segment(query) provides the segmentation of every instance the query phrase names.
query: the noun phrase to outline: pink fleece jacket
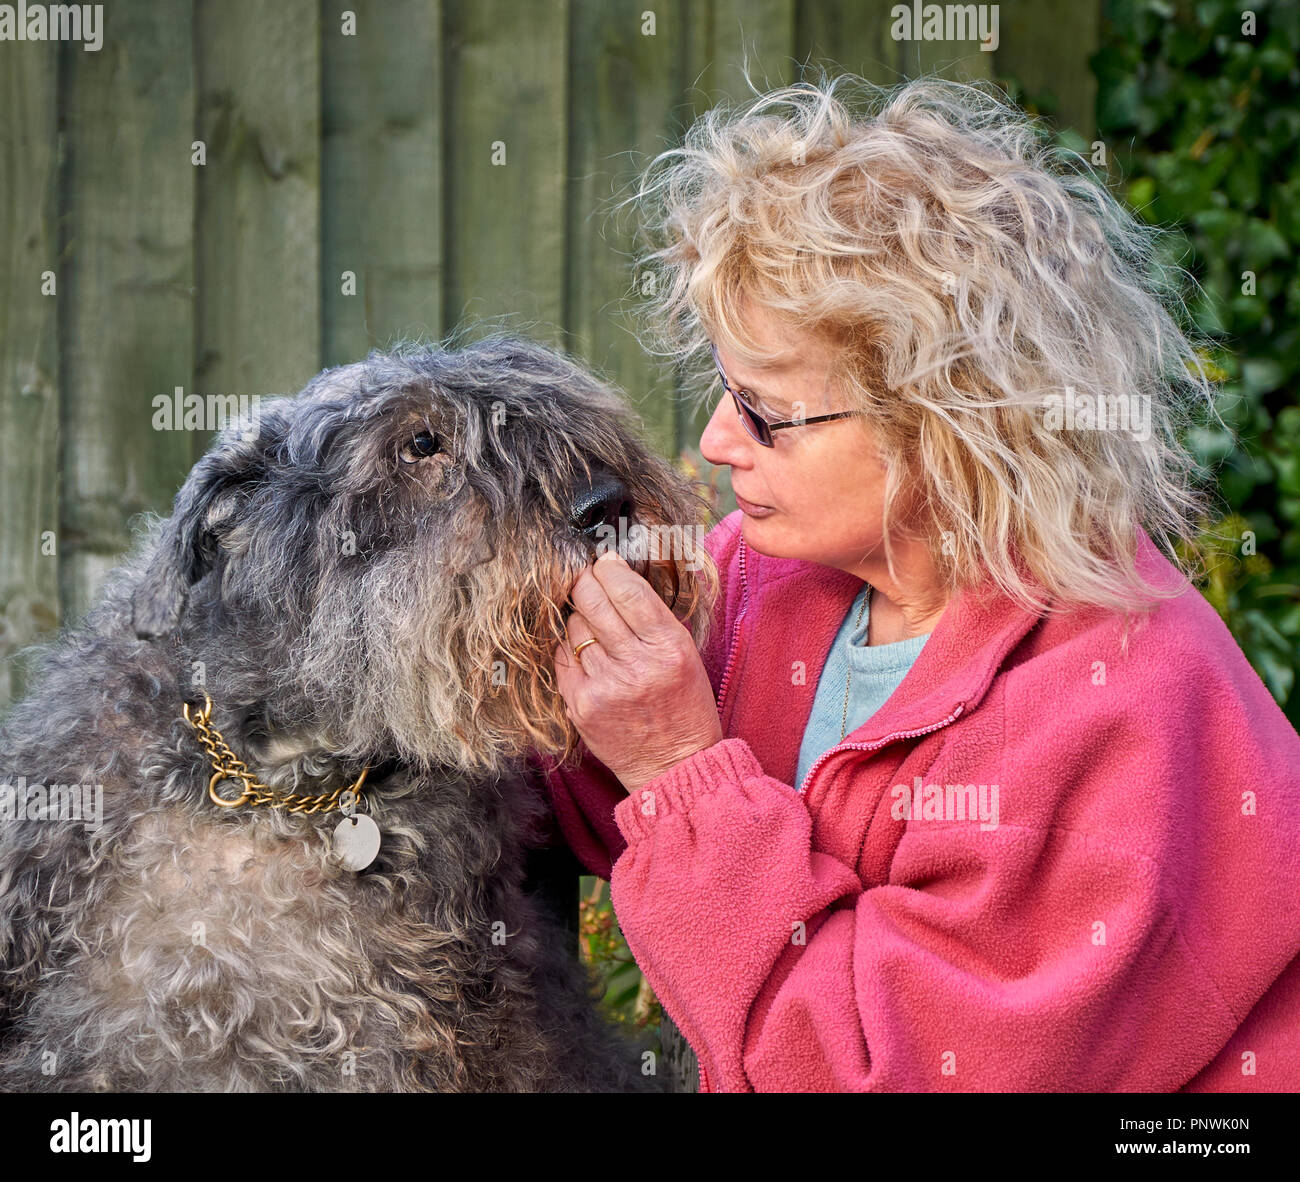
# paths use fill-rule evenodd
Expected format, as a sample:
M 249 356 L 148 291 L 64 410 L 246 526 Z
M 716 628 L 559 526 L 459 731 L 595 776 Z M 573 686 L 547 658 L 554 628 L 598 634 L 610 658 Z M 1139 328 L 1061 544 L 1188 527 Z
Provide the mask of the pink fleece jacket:
M 724 579 L 714 637 L 702 655 L 717 695 L 725 739 L 672 767 L 632 798 L 585 747 L 577 769 L 541 761 L 561 834 L 591 872 L 608 878 L 620 927 L 651 986 L 700 1058 L 702 1091 L 953 1091 L 982 1090 L 1300 1091 L 1300 741 L 1211 606 L 1192 588 L 1145 619 L 1121 653 L 1119 619 L 1097 611 L 1036 617 L 996 594 L 956 596 L 903 682 L 877 714 L 814 764 L 801 791 L 790 783 L 825 655 L 861 580 L 827 566 L 762 556 L 743 543 L 738 512 L 716 526 L 706 541 Z M 1182 580 L 1144 534 L 1138 559 L 1147 575 Z

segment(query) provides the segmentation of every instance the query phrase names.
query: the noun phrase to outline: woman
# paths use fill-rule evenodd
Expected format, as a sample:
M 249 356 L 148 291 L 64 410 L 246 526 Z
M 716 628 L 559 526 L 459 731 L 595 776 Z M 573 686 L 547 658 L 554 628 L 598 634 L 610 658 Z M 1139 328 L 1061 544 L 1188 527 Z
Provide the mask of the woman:
M 651 589 L 616 555 L 603 556 L 573 585 L 569 643 L 555 654 L 558 685 L 585 747 L 578 767 L 550 767 L 548 781 L 562 833 L 594 873 L 609 876 L 620 925 L 651 986 L 698 1054 L 706 1090 L 1297 1090 L 1300 1073 L 1300 741 L 1211 608 L 1162 552 L 1192 537 L 1199 504 L 1177 432 L 1211 394 L 1192 345 L 1166 308 L 1171 293 L 1148 275 L 1153 237 L 1086 174 L 1041 144 L 1026 119 L 987 90 L 923 79 L 898 87 L 872 116 L 855 116 L 834 83 L 783 89 L 735 116 L 712 111 L 653 166 L 641 191 L 659 235 L 658 324 L 675 356 L 711 356 L 725 389 L 699 444 L 708 461 L 729 467 L 739 507 L 707 539 L 723 581 L 712 638 L 701 654 Z

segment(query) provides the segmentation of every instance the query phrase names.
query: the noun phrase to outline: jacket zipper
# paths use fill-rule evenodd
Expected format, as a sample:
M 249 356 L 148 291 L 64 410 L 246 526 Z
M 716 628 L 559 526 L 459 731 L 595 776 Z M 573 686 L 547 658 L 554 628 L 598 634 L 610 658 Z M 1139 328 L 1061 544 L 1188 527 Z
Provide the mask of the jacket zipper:
M 930 733 L 952 722 L 962 714 L 966 703 L 960 701 L 949 716 L 929 726 L 915 730 L 890 734 L 881 739 L 869 744 L 857 743 L 842 743 L 823 753 L 810 768 L 798 790 L 802 797 L 808 783 L 822 763 L 832 755 L 842 750 L 855 750 L 872 751 L 898 739 L 911 738 Z
M 743 538 L 740 543 L 739 558 L 739 570 L 742 588 L 742 602 L 735 621 L 730 641 L 727 663 L 719 690 L 717 704 L 720 716 L 724 705 L 738 649 L 737 645 L 741 624 L 746 614 L 749 603 L 749 591 L 746 564 L 746 547 Z

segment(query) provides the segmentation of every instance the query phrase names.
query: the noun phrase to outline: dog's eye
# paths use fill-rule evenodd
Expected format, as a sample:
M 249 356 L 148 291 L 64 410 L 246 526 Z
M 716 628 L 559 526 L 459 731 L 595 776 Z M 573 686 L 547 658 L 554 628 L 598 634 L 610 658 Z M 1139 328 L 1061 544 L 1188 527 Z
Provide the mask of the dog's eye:
M 401 462 L 405 464 L 415 464 L 421 459 L 436 454 L 440 449 L 440 443 L 437 437 L 429 432 L 425 431 L 417 434 L 401 448 L 399 455 Z

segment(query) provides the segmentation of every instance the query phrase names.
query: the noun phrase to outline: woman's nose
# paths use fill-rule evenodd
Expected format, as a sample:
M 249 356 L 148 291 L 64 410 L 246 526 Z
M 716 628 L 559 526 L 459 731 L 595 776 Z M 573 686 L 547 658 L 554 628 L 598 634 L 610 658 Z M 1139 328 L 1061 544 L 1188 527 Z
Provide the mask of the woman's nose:
M 756 446 L 745 431 L 739 419 L 735 404 L 730 395 L 724 392 L 713 412 L 701 436 L 699 446 L 702 455 L 710 464 L 746 467 L 751 462 L 749 458 L 751 447 Z

